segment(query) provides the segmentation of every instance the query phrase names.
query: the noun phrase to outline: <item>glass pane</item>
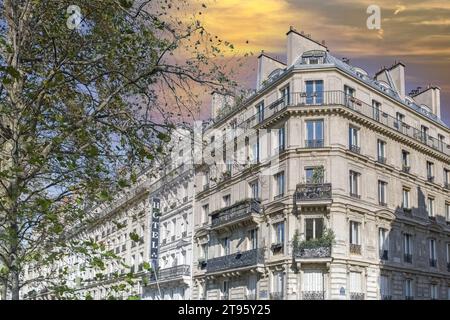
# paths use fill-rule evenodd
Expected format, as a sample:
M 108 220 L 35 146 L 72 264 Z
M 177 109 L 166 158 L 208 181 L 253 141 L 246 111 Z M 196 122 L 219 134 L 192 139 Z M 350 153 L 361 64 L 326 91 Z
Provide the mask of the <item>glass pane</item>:
M 313 219 L 307 219 L 305 220 L 306 228 L 305 232 L 306 236 L 306 240 L 309 240 L 313 238 Z
M 315 232 L 316 238 L 321 238 L 323 233 L 323 219 L 322 219 L 318 218 L 320 219 L 315 219 Z

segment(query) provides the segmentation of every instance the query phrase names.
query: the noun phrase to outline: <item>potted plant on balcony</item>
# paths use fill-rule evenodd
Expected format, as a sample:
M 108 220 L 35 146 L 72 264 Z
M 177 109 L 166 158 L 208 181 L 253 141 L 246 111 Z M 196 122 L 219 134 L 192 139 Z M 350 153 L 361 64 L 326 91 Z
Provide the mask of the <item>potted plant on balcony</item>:
M 335 241 L 335 237 L 334 232 L 330 229 L 324 229 L 322 236 L 320 238 L 305 240 L 300 240 L 300 236 L 297 230 L 294 236 L 293 241 L 293 249 L 295 257 L 310 258 L 314 257 L 318 258 L 325 257 L 329 257 L 331 253 L 331 248 Z

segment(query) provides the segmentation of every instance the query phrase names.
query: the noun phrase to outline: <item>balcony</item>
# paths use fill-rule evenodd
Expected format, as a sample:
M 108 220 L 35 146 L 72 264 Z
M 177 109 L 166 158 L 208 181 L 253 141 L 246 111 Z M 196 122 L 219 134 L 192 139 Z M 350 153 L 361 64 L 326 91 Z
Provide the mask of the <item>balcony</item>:
M 427 176 L 427 181 L 431 183 L 435 183 L 434 182 L 435 177 L 433 176 Z
M 324 300 L 325 298 L 325 291 L 302 291 L 302 299 L 305 300 Z
M 403 165 L 402 168 L 402 172 L 405 173 L 409 174 L 410 172 L 410 168 L 411 170 L 410 166 Z
M 434 221 L 436 221 L 436 217 L 434 216 L 429 215 L 429 217 L 428 215 L 429 220 Z
M 429 263 L 430 267 L 436 268 L 437 266 L 437 259 L 434 259 L 430 258 Z
M 315 139 L 313 140 L 305 140 L 305 148 L 323 148 L 324 144 L 324 140 L 322 139 Z
M 207 260 L 206 272 L 209 273 L 227 270 L 254 266 L 264 263 L 264 248 L 259 248 L 246 251 L 236 253 L 220 257 L 213 258 Z
M 284 193 L 281 193 L 275 196 L 274 197 L 274 201 L 276 201 L 282 199 L 284 197 Z
M 283 252 L 284 247 L 284 243 L 280 242 L 278 243 L 274 243 L 271 245 L 271 249 L 274 254 L 278 254 Z
M 270 294 L 270 300 L 282 300 L 284 299 L 284 295 L 283 292 L 273 292 L 271 293 Z
M 378 156 L 377 161 L 378 163 L 382 164 L 386 164 L 387 160 L 387 159 L 386 157 Z
M 448 190 L 450 190 L 450 183 L 446 182 L 444 184 L 444 188 Z
M 360 154 L 361 148 L 359 146 L 355 145 L 351 145 L 349 149 L 351 152 L 355 153 Z
M 412 263 L 412 254 L 404 254 L 404 262 L 408 263 Z
M 260 214 L 260 205 L 259 201 L 252 199 L 248 199 L 237 203 L 231 206 L 216 211 L 211 214 L 211 224 L 212 228 L 216 228 L 221 226 L 240 221 L 245 219 L 250 218 L 255 214 Z
M 380 253 L 380 259 L 386 261 L 388 260 L 388 250 L 381 250 Z
M 379 201 L 379 205 L 385 207 L 387 207 L 387 203 L 383 201 Z
M 392 295 L 382 295 L 381 300 L 392 300 Z
M 352 254 L 361 255 L 361 245 L 357 244 L 350 244 L 350 253 Z
M 404 214 L 411 215 L 412 211 L 412 209 L 410 208 L 402 208 Z
M 157 280 L 160 281 L 168 280 L 186 276 L 190 276 L 190 266 L 188 265 L 179 265 L 177 266 L 171 267 L 158 270 L 157 273 Z M 156 278 L 154 273 L 152 272 L 150 277 L 150 281 L 156 281 Z
M 298 184 L 297 189 L 295 195 L 295 201 L 297 202 L 308 201 L 327 200 L 332 198 L 332 183 L 307 183 L 305 184 Z
M 294 249 L 294 257 L 296 260 L 319 259 L 323 259 L 330 258 L 331 256 L 331 247 L 329 246 L 319 246 L 321 247 L 307 248 L 298 248 Z
M 363 300 L 365 299 L 365 295 L 364 293 L 356 292 L 350 292 L 350 300 Z

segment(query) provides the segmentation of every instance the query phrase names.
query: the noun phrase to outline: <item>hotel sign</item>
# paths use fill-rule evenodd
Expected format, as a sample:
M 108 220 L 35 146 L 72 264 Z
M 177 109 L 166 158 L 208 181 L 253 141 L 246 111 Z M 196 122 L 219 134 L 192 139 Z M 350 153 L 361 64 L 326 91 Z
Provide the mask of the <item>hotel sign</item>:
M 160 199 L 156 198 L 153 198 L 152 205 L 151 234 L 151 238 L 150 257 L 153 261 L 154 264 L 157 264 L 158 254 L 159 240 L 160 220 L 159 222 L 160 216 Z

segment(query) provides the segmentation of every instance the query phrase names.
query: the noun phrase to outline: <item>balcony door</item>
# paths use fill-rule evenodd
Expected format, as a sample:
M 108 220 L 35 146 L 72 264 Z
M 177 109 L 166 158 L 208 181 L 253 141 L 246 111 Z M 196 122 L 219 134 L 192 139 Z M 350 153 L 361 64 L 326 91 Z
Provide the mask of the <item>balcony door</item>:
M 302 298 L 305 300 L 319 300 L 324 299 L 324 275 L 322 271 L 314 270 L 309 271 L 304 271 L 303 275 L 302 288 Z
M 323 104 L 323 81 L 321 80 L 316 80 L 312 81 L 307 81 L 305 82 L 306 86 L 306 104 L 316 104 L 318 105 Z
M 312 120 L 310 121 L 306 121 L 306 147 L 309 148 L 314 148 L 323 147 L 324 135 L 323 128 L 324 128 L 323 124 L 323 120 Z
M 248 280 L 247 295 L 247 299 L 250 300 L 256 300 L 257 279 L 257 275 L 250 275 Z

